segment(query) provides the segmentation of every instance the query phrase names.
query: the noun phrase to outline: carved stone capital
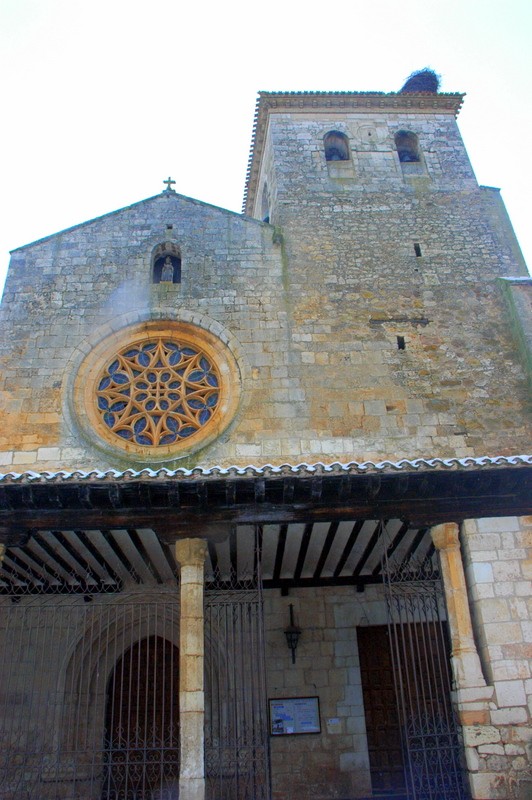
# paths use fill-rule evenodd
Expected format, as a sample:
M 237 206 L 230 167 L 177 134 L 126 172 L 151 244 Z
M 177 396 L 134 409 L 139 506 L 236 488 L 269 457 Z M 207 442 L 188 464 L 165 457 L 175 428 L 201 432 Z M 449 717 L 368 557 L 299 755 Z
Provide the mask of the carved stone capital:
M 188 538 L 175 541 L 175 557 L 177 562 L 181 568 L 189 566 L 194 566 L 196 567 L 203 566 L 207 553 L 207 544 L 205 540 L 197 538 Z
M 460 548 L 459 535 L 459 528 L 457 523 L 449 522 L 432 527 L 430 531 L 433 542 L 435 547 L 438 551 L 457 548 Z

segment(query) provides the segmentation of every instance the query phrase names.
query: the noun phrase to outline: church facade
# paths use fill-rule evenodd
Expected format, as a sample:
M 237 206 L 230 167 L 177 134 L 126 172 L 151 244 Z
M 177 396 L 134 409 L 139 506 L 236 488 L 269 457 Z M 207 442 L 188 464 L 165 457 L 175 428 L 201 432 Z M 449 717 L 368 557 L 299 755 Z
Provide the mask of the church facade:
M 531 512 L 530 399 L 532 285 L 498 190 L 478 185 L 456 124 L 463 95 L 405 91 L 398 93 L 260 93 L 258 101 L 242 216 L 177 194 L 170 178 L 161 194 L 13 251 L 1 309 L 0 550 L 1 661 L 0 730 L 0 797 L 17 799 L 350 800 L 357 798 L 526 798 L 531 786 Z

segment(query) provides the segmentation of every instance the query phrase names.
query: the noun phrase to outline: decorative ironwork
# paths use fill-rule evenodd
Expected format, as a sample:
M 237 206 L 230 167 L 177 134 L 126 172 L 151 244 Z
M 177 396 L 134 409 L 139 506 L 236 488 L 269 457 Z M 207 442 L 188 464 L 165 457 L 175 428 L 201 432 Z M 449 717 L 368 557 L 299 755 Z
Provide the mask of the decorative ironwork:
M 51 597 L 26 595 L 15 605 L 6 597 L 0 599 L 0 671 L 3 689 L 0 701 L 0 795 L 3 800 L 164 800 L 178 796 L 179 762 L 178 663 L 179 610 L 177 582 L 173 587 L 94 596 L 90 604 L 79 596 Z
M 443 588 L 438 567 L 437 554 L 432 550 L 424 559 L 408 558 L 399 563 L 389 560 L 390 544 L 385 530 L 382 537 L 384 546 L 383 575 L 386 587 L 389 637 L 399 718 L 401 727 L 408 797 L 414 800 L 466 800 L 469 796 L 466 786 L 462 761 L 463 749 L 450 697 L 451 688 L 450 655 Z
M 150 447 L 170 445 L 193 436 L 209 423 L 219 404 L 221 380 L 217 367 L 201 348 L 166 337 L 158 337 L 146 342 L 124 347 L 108 362 L 97 383 L 96 404 L 101 419 L 106 428 L 120 438 L 138 445 Z
M 267 800 L 270 796 L 268 720 L 266 701 L 263 620 L 263 604 L 260 574 L 260 557 L 249 570 L 242 570 L 243 578 L 239 580 L 234 569 L 229 580 L 215 569 L 205 594 L 205 626 L 206 648 L 205 681 L 206 702 L 205 717 L 205 749 L 206 795 L 209 800 Z M 261 528 L 257 526 L 256 535 L 257 557 L 261 547 Z
M 0 674 L 3 680 L 0 701 L 0 795 L 3 800 L 170 800 L 178 795 L 179 764 L 178 681 L 179 600 L 176 575 L 172 585 L 162 586 L 154 582 L 111 594 L 99 593 L 97 583 L 79 585 L 79 574 L 48 574 L 41 592 L 36 594 L 33 581 L 23 585 L 21 573 L 11 575 L 14 594 L 0 596 Z M 263 608 L 259 572 L 262 528 L 246 528 L 247 547 L 251 565 L 221 569 L 207 566 L 206 621 L 206 696 L 205 751 L 207 796 L 212 800 L 269 800 L 269 752 L 264 665 Z M 129 587 L 140 577 L 123 565 L 123 578 Z M 168 576 L 159 554 L 157 561 L 162 576 Z

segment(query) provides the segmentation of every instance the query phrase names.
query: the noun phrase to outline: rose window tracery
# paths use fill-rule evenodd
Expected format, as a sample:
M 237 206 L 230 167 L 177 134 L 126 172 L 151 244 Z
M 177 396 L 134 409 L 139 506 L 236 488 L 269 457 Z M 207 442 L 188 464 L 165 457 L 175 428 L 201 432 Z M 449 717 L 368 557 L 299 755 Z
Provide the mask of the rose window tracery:
M 114 435 L 137 445 L 148 447 L 171 445 L 193 436 L 208 424 L 220 403 L 221 380 L 217 366 L 201 348 L 169 337 L 159 337 L 137 344 L 130 344 L 118 351 L 101 372 L 96 384 L 96 408 L 103 425 Z

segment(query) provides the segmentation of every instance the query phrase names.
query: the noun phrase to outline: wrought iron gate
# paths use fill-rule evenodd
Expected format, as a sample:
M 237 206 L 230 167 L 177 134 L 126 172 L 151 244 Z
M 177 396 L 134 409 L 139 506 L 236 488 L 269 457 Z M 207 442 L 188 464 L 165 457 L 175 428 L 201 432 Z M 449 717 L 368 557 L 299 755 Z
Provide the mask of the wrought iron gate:
M 37 596 L 2 598 L 0 616 L 0 795 L 3 800 L 149 800 L 177 797 L 179 760 L 178 667 L 179 614 L 178 588 L 136 591 L 110 595 Z
M 420 561 L 413 558 L 398 562 L 392 558 L 393 546 L 386 549 L 383 558 L 383 572 L 386 589 L 389 636 L 405 766 L 407 795 L 414 800 L 463 800 L 469 796 L 466 787 L 462 762 L 463 749 L 451 702 L 450 652 L 445 609 L 445 601 L 436 552 L 431 549 L 427 558 Z M 386 547 L 386 533 L 382 538 Z
M 262 598 L 259 584 L 255 581 L 244 588 L 218 589 L 214 588 L 206 592 L 205 615 L 206 655 L 206 702 L 205 743 L 207 798 L 214 800 L 266 800 L 270 797 L 269 780 L 269 746 L 266 713 Z

